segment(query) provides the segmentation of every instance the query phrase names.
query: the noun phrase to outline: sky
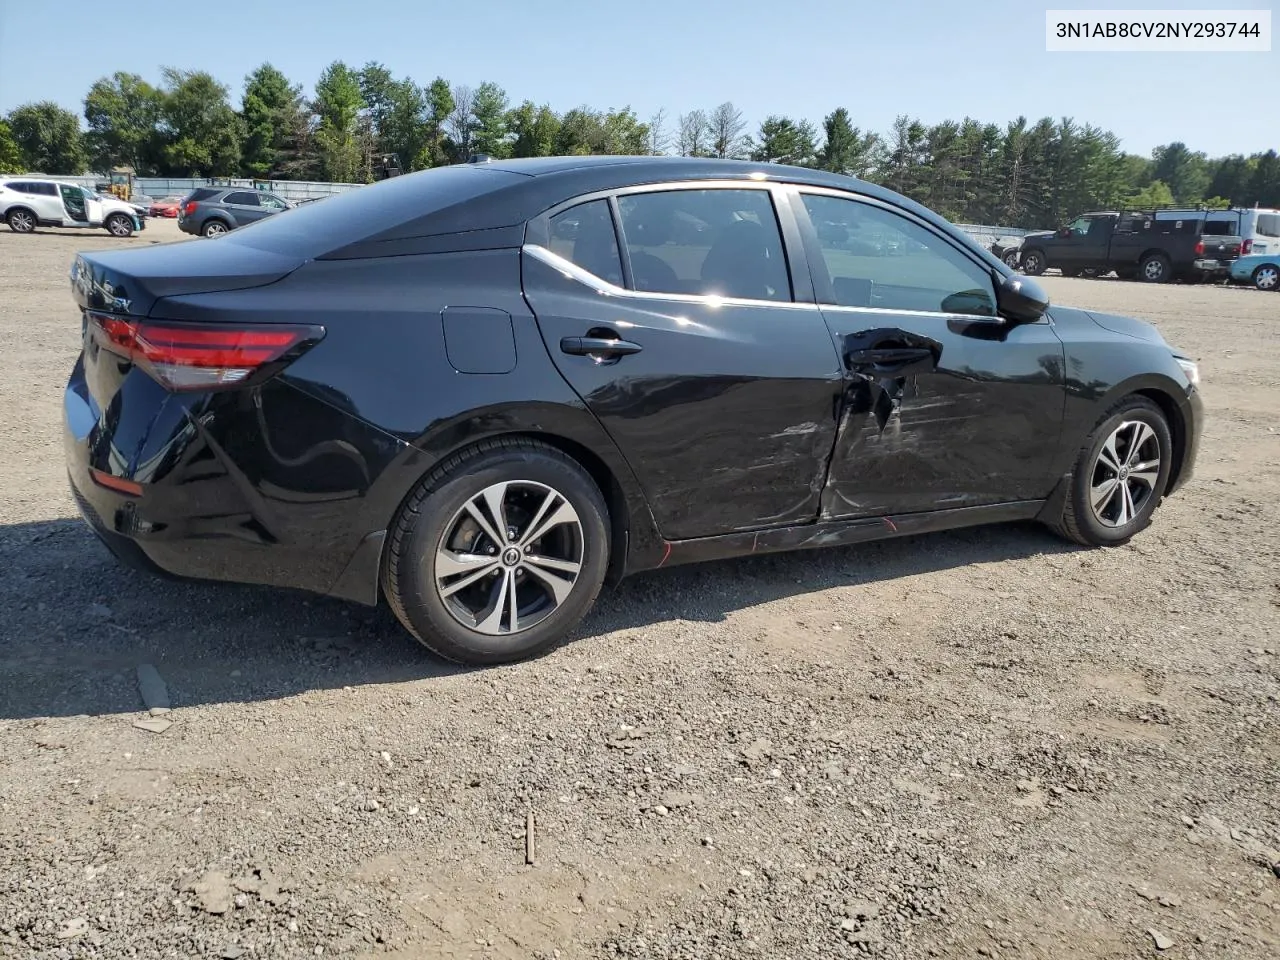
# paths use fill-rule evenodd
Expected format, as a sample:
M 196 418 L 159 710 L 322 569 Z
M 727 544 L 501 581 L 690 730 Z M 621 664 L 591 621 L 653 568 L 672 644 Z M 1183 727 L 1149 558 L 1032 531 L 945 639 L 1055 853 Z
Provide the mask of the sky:
M 664 107 L 670 129 L 679 113 L 733 101 L 754 130 L 769 113 L 818 122 L 836 106 L 845 106 L 859 128 L 885 133 L 901 112 L 929 123 L 968 116 L 1002 124 L 1015 118 L 1068 117 L 1113 131 L 1129 152 L 1147 155 L 1157 145 L 1177 140 L 1212 156 L 1280 148 L 1274 93 L 1280 88 L 1280 46 L 1267 53 L 1046 53 L 1045 9 L 1271 9 L 1278 29 L 1280 21 L 1270 0 L 1131 0 L 1122 3 L 1012 0 L 650 0 L 638 3 L 510 0 L 382 0 L 277 0 L 257 6 L 194 9 L 175 0 L 133 0 L 120 6 L 96 0 L 62 0 L 47 32 L 35 24 L 32 0 L 0 0 L 0 115 L 25 102 L 49 98 L 81 114 L 83 97 L 94 80 L 122 69 L 158 83 L 162 65 L 206 70 L 229 86 L 237 107 L 246 73 L 268 60 L 309 91 L 324 66 L 338 58 L 355 67 L 374 59 L 424 85 L 439 75 L 456 84 L 499 83 L 515 104 L 527 98 L 562 111 L 584 103 L 597 108 L 631 107 L 643 121 Z

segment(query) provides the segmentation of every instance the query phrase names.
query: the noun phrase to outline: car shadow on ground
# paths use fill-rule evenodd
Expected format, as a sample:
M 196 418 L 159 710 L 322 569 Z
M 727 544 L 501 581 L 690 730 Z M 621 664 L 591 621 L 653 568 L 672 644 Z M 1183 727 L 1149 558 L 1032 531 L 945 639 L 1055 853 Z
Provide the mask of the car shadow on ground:
M 80 520 L 69 519 L 0 527 L 0 607 L 5 611 L 0 636 L 0 719 L 139 713 L 143 708 L 135 678 L 139 664 L 154 664 L 166 681 L 174 707 L 273 700 L 315 690 L 444 678 L 467 670 L 441 661 L 418 645 L 387 610 L 276 589 L 162 580 L 124 568 L 113 559 Z M 595 608 L 569 639 L 572 644 L 604 643 L 600 635 L 673 620 L 718 623 L 735 611 L 821 590 L 1076 549 L 1034 524 L 1011 524 L 841 547 L 697 564 L 638 575 L 602 592 Z

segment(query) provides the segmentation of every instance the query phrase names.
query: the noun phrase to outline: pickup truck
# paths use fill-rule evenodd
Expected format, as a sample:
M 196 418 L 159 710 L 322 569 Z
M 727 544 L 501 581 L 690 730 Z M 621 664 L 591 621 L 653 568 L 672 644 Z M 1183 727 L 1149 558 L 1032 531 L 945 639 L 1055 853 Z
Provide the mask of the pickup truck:
M 1114 270 L 1119 278 L 1161 283 L 1177 279 L 1191 280 L 1226 279 L 1232 262 L 1241 254 L 1241 237 L 1205 234 L 1204 214 L 1190 215 L 1182 219 L 1167 219 L 1143 212 L 1102 211 L 1084 214 L 1056 231 L 1030 234 L 1023 238 L 1018 262 L 1026 274 L 1038 275 L 1051 268 L 1058 268 L 1064 276 L 1078 276 L 1084 273 L 1102 275 Z

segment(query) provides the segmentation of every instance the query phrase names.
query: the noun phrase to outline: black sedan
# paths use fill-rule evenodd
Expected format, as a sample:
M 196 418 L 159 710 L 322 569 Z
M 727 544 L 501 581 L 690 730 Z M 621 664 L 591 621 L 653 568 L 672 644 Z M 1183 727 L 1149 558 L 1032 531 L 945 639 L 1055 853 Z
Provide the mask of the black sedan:
M 994 522 L 1036 519 L 1084 546 L 1120 545 L 1147 526 L 1161 498 L 1189 480 L 1202 430 L 1197 368 L 1142 321 L 1049 305 L 1043 291 L 918 203 L 865 182 L 805 169 L 732 161 L 635 157 L 572 157 L 457 165 L 399 177 L 262 220 L 218 240 L 80 255 L 71 282 L 83 319 L 83 348 L 65 392 L 66 452 L 72 489 L 85 519 L 122 561 L 159 574 L 292 587 L 371 604 L 384 598 L 411 633 L 444 658 L 494 664 L 530 656 L 555 644 L 587 613 L 603 584 L 640 571 L 706 559 L 842 544 Z

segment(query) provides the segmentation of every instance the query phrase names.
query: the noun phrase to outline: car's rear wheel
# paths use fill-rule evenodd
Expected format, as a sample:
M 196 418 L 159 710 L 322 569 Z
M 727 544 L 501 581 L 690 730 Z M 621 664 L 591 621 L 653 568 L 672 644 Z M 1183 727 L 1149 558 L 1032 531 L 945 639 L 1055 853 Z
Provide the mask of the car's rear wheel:
M 1012 269 L 1018 269 L 1020 253 L 1016 248 L 1005 253 L 1003 257 L 1003 262 Z
M 1275 291 L 1280 289 L 1280 266 L 1269 264 L 1264 264 L 1253 270 L 1252 281 L 1255 287 L 1260 290 Z
M 1139 266 L 1138 276 L 1143 282 L 1158 283 L 1164 283 L 1170 281 L 1172 272 L 1169 258 L 1162 254 L 1152 254 L 1143 259 Z
M 1113 546 L 1125 543 L 1148 525 L 1167 487 L 1174 453 L 1170 427 L 1160 407 L 1145 397 L 1130 394 L 1113 407 L 1096 426 L 1080 451 L 1059 521 L 1053 525 L 1061 535 L 1085 546 Z
M 228 226 L 224 221 L 217 219 L 211 219 L 205 223 L 202 229 L 202 235 L 208 238 L 215 238 L 225 235 L 228 231 Z
M 108 217 L 104 225 L 109 232 L 114 236 L 122 238 L 130 237 L 134 231 L 133 220 L 124 214 L 114 214 Z
M 1037 276 L 1043 274 L 1047 266 L 1047 261 L 1044 253 L 1039 250 L 1031 250 L 1024 255 L 1022 259 L 1022 267 L 1025 274 L 1032 276 Z
M 561 451 L 533 440 L 502 438 L 481 443 L 449 458 L 424 479 L 405 504 L 392 527 L 383 570 L 383 589 L 396 616 L 419 641 L 445 659 L 473 665 L 488 665 L 515 661 L 538 655 L 558 643 L 589 611 L 604 581 L 610 549 L 608 514 L 603 495 L 588 473 Z
M 13 232 L 20 233 L 28 233 L 33 232 L 36 226 L 36 218 L 34 213 L 24 208 L 16 208 L 9 211 L 6 217 L 6 221 Z

